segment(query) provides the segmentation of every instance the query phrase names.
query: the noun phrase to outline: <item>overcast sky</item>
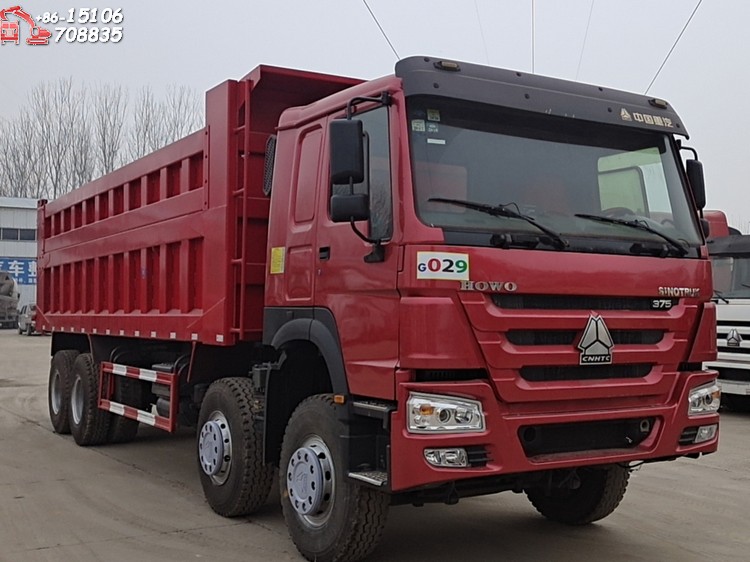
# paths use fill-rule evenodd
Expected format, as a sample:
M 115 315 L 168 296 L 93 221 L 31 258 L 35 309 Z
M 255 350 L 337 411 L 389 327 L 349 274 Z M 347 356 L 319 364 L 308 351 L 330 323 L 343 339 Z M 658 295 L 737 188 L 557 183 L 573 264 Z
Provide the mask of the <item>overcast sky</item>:
M 239 78 L 260 63 L 366 78 L 392 73 L 396 57 L 362 0 L 264 0 L 260 1 L 122 0 L 118 2 L 41 0 L 0 0 L 0 9 L 17 4 L 34 16 L 56 11 L 65 16 L 70 8 L 97 7 L 123 8 L 123 40 L 116 44 L 69 44 L 64 41 L 46 46 L 0 45 L 0 118 L 10 118 L 24 102 L 30 89 L 41 81 L 71 76 L 80 83 L 122 82 L 134 92 L 147 83 L 159 90 L 169 83 L 185 84 L 201 92 L 228 78 Z M 699 1 L 696 0 L 367 0 L 400 58 L 416 54 L 439 56 L 536 73 L 644 93 Z M 708 207 L 724 209 L 734 224 L 746 232 L 750 229 L 750 202 L 742 131 L 750 127 L 747 99 L 750 88 L 750 45 L 747 28 L 750 17 L 750 3 L 746 0 L 715 0 L 703 2 L 648 93 L 669 100 L 679 113 L 691 136 L 689 144 L 698 150 L 706 169 Z M 47 24 L 50 31 L 65 24 Z

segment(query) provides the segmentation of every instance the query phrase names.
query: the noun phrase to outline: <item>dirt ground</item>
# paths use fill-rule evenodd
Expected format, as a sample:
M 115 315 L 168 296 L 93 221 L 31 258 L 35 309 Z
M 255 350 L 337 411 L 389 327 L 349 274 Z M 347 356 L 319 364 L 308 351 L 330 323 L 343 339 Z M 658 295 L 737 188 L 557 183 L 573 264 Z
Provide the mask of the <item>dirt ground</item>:
M 0 333 L 0 562 L 73 561 L 121 561 L 160 562 L 193 560 L 228 561 L 301 560 L 285 529 L 276 493 L 272 495 L 265 507 L 250 518 L 225 519 L 213 513 L 204 501 L 198 478 L 194 435 L 189 431 L 173 436 L 143 426 L 138 439 L 130 444 L 80 448 L 70 436 L 54 435 L 48 418 L 46 393 L 50 338 L 20 336 L 14 331 L 3 329 Z M 726 414 L 722 416 L 720 452 L 695 460 L 687 459 L 645 466 L 633 474 L 626 497 L 616 512 L 599 523 L 581 529 L 555 525 L 538 516 L 525 497 L 509 493 L 464 500 L 455 506 L 392 507 L 382 543 L 370 559 L 374 562 L 441 560 L 581 561 L 748 561 L 750 546 L 750 415 Z

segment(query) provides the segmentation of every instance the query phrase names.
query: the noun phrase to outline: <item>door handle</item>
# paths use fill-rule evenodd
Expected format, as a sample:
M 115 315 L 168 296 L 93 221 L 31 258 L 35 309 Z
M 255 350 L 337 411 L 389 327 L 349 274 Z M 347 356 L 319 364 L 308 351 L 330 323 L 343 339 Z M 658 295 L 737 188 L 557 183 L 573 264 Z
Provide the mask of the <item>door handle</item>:
M 320 247 L 319 250 L 319 259 L 322 260 L 328 260 L 330 257 L 330 247 Z

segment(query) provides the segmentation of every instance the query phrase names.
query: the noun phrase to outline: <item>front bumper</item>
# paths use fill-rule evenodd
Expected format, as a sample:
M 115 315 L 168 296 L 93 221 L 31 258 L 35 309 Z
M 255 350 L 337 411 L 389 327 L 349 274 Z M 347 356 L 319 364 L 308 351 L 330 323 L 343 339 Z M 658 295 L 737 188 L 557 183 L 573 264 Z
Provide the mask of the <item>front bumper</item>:
M 401 491 L 465 479 L 592 465 L 665 459 L 715 452 L 718 446 L 718 433 L 711 439 L 699 444 L 689 442 L 690 436 L 700 427 L 719 423 L 718 413 L 688 417 L 688 396 L 693 388 L 712 382 L 717 376 L 716 371 L 681 372 L 667 403 L 652 404 L 646 396 L 639 405 L 629 398 L 626 406 L 616 408 L 611 400 L 601 404 L 594 400 L 584 401 L 585 409 L 556 411 L 553 404 L 548 403 L 549 413 L 512 412 L 497 400 L 489 381 L 430 383 L 401 382 L 397 388 L 398 409 L 392 414 L 391 425 L 390 485 L 392 491 Z M 479 433 L 429 435 L 408 433 L 405 407 L 410 391 L 463 397 L 480 401 L 485 417 L 485 430 Z M 484 461 L 470 468 L 438 468 L 428 464 L 423 454 L 426 448 L 461 448 L 484 451 Z M 629 445 L 606 447 L 606 438 L 592 439 L 593 448 L 586 448 L 586 433 L 590 428 L 592 436 L 606 426 L 608 432 L 640 422 L 649 419 L 647 431 Z M 529 429 L 555 428 L 550 434 L 560 442 L 558 447 L 537 449 L 529 446 Z M 565 429 L 571 428 L 568 447 Z

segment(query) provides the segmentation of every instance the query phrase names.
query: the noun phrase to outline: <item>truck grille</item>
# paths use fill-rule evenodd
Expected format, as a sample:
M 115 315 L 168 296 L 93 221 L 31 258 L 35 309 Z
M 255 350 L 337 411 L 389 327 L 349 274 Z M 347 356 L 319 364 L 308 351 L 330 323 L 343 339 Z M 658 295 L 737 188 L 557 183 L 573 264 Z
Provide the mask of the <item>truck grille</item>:
M 542 345 L 573 345 L 581 335 L 581 331 L 571 330 L 512 330 L 507 333 L 508 340 L 515 345 L 527 346 Z M 659 343 L 663 338 L 665 332 L 658 330 L 632 331 L 628 330 L 612 330 L 610 333 L 614 344 L 651 345 Z
M 520 374 L 523 379 L 530 382 L 537 382 L 583 380 L 626 379 L 642 378 L 650 373 L 652 366 L 648 364 L 624 364 L 622 365 L 595 365 L 573 366 L 528 366 L 520 368 Z
M 630 449 L 635 447 L 648 437 L 654 425 L 654 418 L 641 418 L 639 419 L 611 420 L 591 422 L 523 426 L 519 428 L 518 435 L 527 456 L 609 449 Z
M 612 391 L 605 398 L 613 403 L 633 394 L 636 387 L 647 384 L 650 391 L 665 401 L 678 371 L 677 367 L 687 354 L 699 305 L 680 298 L 666 299 L 650 296 L 579 294 L 488 293 L 465 291 L 460 293 L 460 298 L 481 348 L 491 380 L 499 396 L 513 406 L 540 400 L 562 401 L 593 397 L 602 398 L 605 385 Z M 543 383 L 556 383 L 556 387 L 575 388 L 574 392 L 558 393 Z M 750 328 L 746 342 L 750 351 Z M 609 338 L 602 336 L 604 325 Z M 588 384 L 574 386 L 579 380 Z
M 722 322 L 720 319 L 717 323 L 717 349 L 719 353 L 746 355 L 750 354 L 750 347 L 742 346 L 746 342 L 750 345 L 750 322 L 742 321 Z M 736 333 L 741 337 L 738 341 L 736 338 Z M 737 332 L 733 333 L 734 329 Z M 729 345 L 732 343 L 736 345 Z
M 642 311 L 653 310 L 655 299 L 646 297 L 583 296 L 499 294 L 493 294 L 492 299 L 495 305 L 501 308 L 508 309 L 568 310 L 623 310 Z M 678 303 L 678 299 L 665 299 L 671 301 L 672 308 Z

